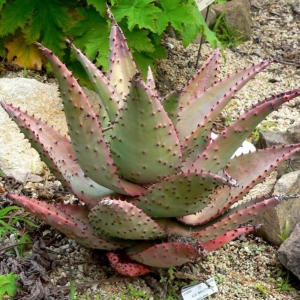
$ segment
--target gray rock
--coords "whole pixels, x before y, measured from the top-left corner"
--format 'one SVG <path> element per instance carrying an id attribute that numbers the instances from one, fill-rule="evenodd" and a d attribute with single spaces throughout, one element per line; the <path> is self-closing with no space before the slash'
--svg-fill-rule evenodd
<path id="1" fill-rule="evenodd" d="M 286 137 L 286 133 L 281 132 L 277 132 L 266 130 L 264 130 L 259 132 L 259 138 L 256 144 L 256 147 L 261 149 L 273 146 L 283 145 L 286 144 L 290 144 L 290 140 L 289 142 L 287 135 Z"/>
<path id="2" fill-rule="evenodd" d="M 255 143 L 256 148 L 262 149 L 263 148 L 281 145 L 286 145 L 291 144 L 300 143 L 300 124 L 296 124 L 296 125 L 290 128 L 285 132 L 279 132 L 267 131 L 269 130 L 259 132 L 259 138 L 256 144 Z M 278 173 L 278 177 L 281 177 L 282 175 L 292 171 L 300 170 L 300 152 L 292 156 L 290 160 L 282 163 L 277 169 Z"/>
<path id="3" fill-rule="evenodd" d="M 288 239 L 285 240 L 278 250 L 278 257 L 281 263 L 289 270 L 300 280 L 300 227 L 300 223 L 298 223 L 291 234 Z"/>
<path id="4" fill-rule="evenodd" d="M 295 124 L 295 125 L 289 128 L 286 132 L 286 136 L 287 140 L 291 142 L 292 143 L 299 143 L 300 141 L 300 124 Z"/>
<path id="5" fill-rule="evenodd" d="M 278 235 L 283 233 L 286 225 L 286 221 L 288 220 L 290 225 L 290 230 L 293 230 L 295 228 L 296 224 L 300 222 L 300 198 L 291 199 L 286 201 L 285 200 L 275 207 L 269 210 L 262 214 L 258 215 L 255 219 L 255 224 L 262 223 L 265 225 L 257 231 L 256 234 L 277 245 L 281 245 L 282 241 Z M 296 194 L 300 194 L 300 171 L 295 171 L 282 176 L 276 183 L 274 187 L 273 194 L 277 195 Z"/>
<path id="6" fill-rule="evenodd" d="M 250 0 L 234 0 L 221 4 L 216 4 L 211 7 L 216 12 L 217 18 L 225 10 L 225 18 L 230 28 L 236 33 L 235 36 L 242 39 L 242 41 L 246 41 L 250 39 L 251 35 L 251 23 L 250 4 Z"/>
<path id="7" fill-rule="evenodd" d="M 62 133 L 65 134 L 68 132 L 64 114 L 62 110 L 63 107 L 61 98 L 60 98 L 57 86 L 48 84 L 41 83 L 33 79 L 19 78 L 2 78 L 0 81 L 0 100 L 14 105 L 31 114 L 46 121 Z M 0 106 L 0 169 L 7 175 L 12 175 L 18 180 L 23 181 L 27 175 L 31 173 L 36 174 L 42 173 L 43 165 L 38 154 L 20 132 L 18 126 L 11 120 L 6 112 Z M 92 102 L 98 101 L 96 93 L 88 92 Z"/>

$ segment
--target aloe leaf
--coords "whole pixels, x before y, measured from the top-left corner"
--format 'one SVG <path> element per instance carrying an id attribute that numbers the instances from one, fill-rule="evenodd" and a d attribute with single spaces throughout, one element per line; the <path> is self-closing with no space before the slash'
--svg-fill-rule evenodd
<path id="1" fill-rule="evenodd" d="M 260 122 L 265 119 L 267 115 L 280 107 L 284 103 L 300 95 L 300 89 L 295 89 L 290 91 L 272 96 L 259 103 L 251 109 L 247 111 L 223 131 L 219 135 L 216 139 L 212 141 L 194 163 L 191 168 L 191 171 L 200 170 L 210 171 L 211 172 L 216 173 L 220 170 L 225 167 L 227 163 L 238 148 Z"/>
<path id="2" fill-rule="evenodd" d="M 114 199 L 103 199 L 99 204 L 92 209 L 89 215 L 90 223 L 100 232 L 106 235 L 109 235 L 115 237 L 120 237 L 124 239 L 141 240 L 147 240 L 165 236 L 165 233 L 162 227 L 161 227 L 141 210 L 130 203 L 126 201 Z"/>
<path id="3" fill-rule="evenodd" d="M 77 162 L 75 156 L 71 143 L 68 138 L 57 131 L 51 126 L 46 123 L 11 105 L 1 102 L 2 106 L 11 117 L 14 122 L 18 125 L 25 136 L 30 142 L 33 148 L 40 154 L 42 159 L 47 165 L 58 179 L 73 192 L 75 196 L 89 205 L 95 206 L 94 205 L 98 204 L 100 198 L 112 194 L 113 191 L 102 186 L 85 176 L 81 168 Z"/>
<path id="4" fill-rule="evenodd" d="M 242 88 L 245 84 L 259 72 L 270 64 L 270 61 L 263 61 L 263 62 L 256 64 L 235 73 L 215 83 L 197 98 L 191 101 L 189 105 L 180 110 L 177 125 L 176 125 L 180 141 L 184 142 L 186 138 L 193 139 L 196 133 L 198 137 L 202 136 L 204 131 L 209 129 L 214 121 L 225 106 L 231 99 L 235 92 Z"/>
<path id="5" fill-rule="evenodd" d="M 178 118 L 179 105 L 180 101 L 181 93 L 178 91 L 174 91 L 170 93 L 162 99 L 161 104 L 163 105 L 164 109 L 167 113 L 174 126 L 176 125 Z"/>
<path id="6" fill-rule="evenodd" d="M 111 265 L 118 273 L 123 275 L 132 277 L 136 276 L 140 276 L 148 273 L 152 271 L 151 270 L 145 266 L 131 260 L 126 257 L 124 262 L 124 256 L 123 254 L 121 258 L 116 254 L 112 252 L 106 254 L 106 255 L 109 260 Z"/>
<path id="7" fill-rule="evenodd" d="M 154 96 L 158 96 L 155 84 L 155 82 L 152 70 L 151 71 L 150 65 L 147 70 L 147 76 L 146 83 L 147 85 L 150 90 L 151 94 L 156 95 Z"/>
<path id="8" fill-rule="evenodd" d="M 229 206 L 237 201 L 259 182 L 263 181 L 268 174 L 272 171 L 276 169 L 282 162 L 292 158 L 290 157 L 300 151 L 300 143 L 298 144 L 287 145 L 279 146 L 274 146 L 269 148 L 256 150 L 256 152 L 252 152 L 235 157 L 229 160 L 228 164 L 225 169 L 231 176 L 237 179 L 238 186 L 231 191 L 232 198 L 230 202 L 226 205 L 224 205 L 224 209 L 228 208 Z"/>
<path id="9" fill-rule="evenodd" d="M 120 111 L 117 120 L 113 126 L 112 135 L 110 142 L 110 147 L 114 161 L 120 173 L 126 178 L 132 182 L 143 184 L 153 183 L 165 176 L 177 173 L 181 165 L 181 153 L 179 144 L 175 130 L 160 102 L 155 95 L 152 95 L 149 89 L 141 79 L 139 72 L 132 78 L 130 92 L 123 107 Z"/>
<path id="10" fill-rule="evenodd" d="M 130 80 L 138 71 L 127 43 L 126 39 L 123 34 L 122 31 L 115 21 L 113 21 L 110 37 L 110 45 L 109 49 L 110 53 L 109 58 L 109 65 L 108 78 L 112 86 L 114 86 L 119 93 L 125 97 L 129 92 Z"/>
<path id="11" fill-rule="evenodd" d="M 212 240 L 206 242 L 202 244 L 203 249 L 208 252 L 214 251 L 215 250 L 219 248 L 225 244 L 233 240 L 237 237 L 243 234 L 245 234 L 258 229 L 262 227 L 261 223 L 260 225 L 252 226 L 248 226 L 242 227 L 232 230 L 231 230 L 216 238 Z"/>
<path id="12" fill-rule="evenodd" d="M 223 109 L 228 103 L 231 99 L 234 94 L 239 90 L 252 78 L 259 72 L 270 64 L 270 61 L 265 61 L 247 68 L 235 74 L 238 77 L 239 81 L 236 81 L 234 87 L 227 89 L 222 98 L 216 103 L 211 107 L 210 111 L 206 111 L 207 114 L 200 124 L 199 122 L 198 124 L 191 133 L 185 140 L 182 145 L 183 158 L 187 158 L 186 162 L 184 166 L 183 170 L 187 170 L 191 167 L 191 163 L 194 162 L 198 155 L 202 153 L 206 146 L 209 132 L 213 123 L 217 118 Z M 248 71 L 246 77 L 240 77 L 246 70 Z M 224 80 L 226 81 L 228 78 Z"/>
<path id="13" fill-rule="evenodd" d="M 108 79 L 85 55 L 71 43 L 67 41 L 70 47 L 74 53 L 77 59 L 82 65 L 85 69 L 90 79 L 90 80 L 99 96 L 108 114 L 110 121 L 113 122 L 117 116 L 118 106 L 122 104 L 122 97 L 117 91 L 115 87 L 111 85 Z"/>
<path id="14" fill-rule="evenodd" d="M 98 119 L 93 110 L 85 94 L 72 74 L 50 50 L 40 45 L 40 48 L 50 63 L 58 81 L 64 104 L 64 110 L 66 117 L 70 136 L 75 155 L 79 164 L 86 175 L 99 184 L 117 192 L 133 195 L 139 195 L 144 189 L 141 187 L 121 179 L 118 176 L 101 128 L 101 124 L 99 124 Z"/>
<path id="15" fill-rule="evenodd" d="M 191 233 L 192 237 L 200 239 L 202 243 L 207 242 L 216 238 L 231 230 L 238 228 L 240 224 L 246 223 L 254 218 L 257 214 L 262 213 L 271 208 L 274 207 L 280 203 L 280 198 L 276 196 L 272 196 L 274 197 L 265 198 L 261 201 L 252 203 L 244 208 L 239 210 L 233 207 L 231 211 L 225 216 L 216 222 L 202 230 Z"/>
<path id="16" fill-rule="evenodd" d="M 191 101 L 197 98 L 208 88 L 213 84 L 216 79 L 217 73 L 218 60 L 220 54 L 219 49 L 216 49 L 193 77 L 184 87 L 182 90 L 182 95 L 179 102 L 179 107 L 187 107 Z"/>
<path id="17" fill-rule="evenodd" d="M 126 254 L 132 259 L 141 263 L 145 264 L 149 266 L 163 268 L 168 268 L 181 265 L 190 261 L 198 258 L 199 254 L 198 249 L 188 244 L 175 242 L 165 242 L 167 243 L 155 244 L 145 243 L 141 243 L 130 248 L 126 248 Z"/>
<path id="18" fill-rule="evenodd" d="M 153 185 L 148 187 L 147 191 L 136 199 L 131 201 L 136 206 L 143 210 L 148 215 L 152 217 L 179 217 L 199 211 L 208 205 L 210 200 L 209 194 L 220 185 L 229 184 L 226 179 L 214 174 L 201 172 L 203 173 L 187 173 L 189 174 L 182 173 L 170 176 Z"/>
<path id="19" fill-rule="evenodd" d="M 113 250 L 125 247 L 128 243 L 106 236 L 99 236 L 94 233 L 93 226 L 89 225 L 87 216 L 88 214 L 88 210 L 86 206 L 82 206 L 76 205 L 76 206 L 60 204 L 50 204 L 43 202 L 21 195 L 11 194 L 7 194 L 7 197 L 14 202 L 14 203 L 23 207 L 58 230 L 70 237 L 85 247 L 96 249 Z M 76 211 L 75 217 L 71 214 Z"/>
<path id="20" fill-rule="evenodd" d="M 253 187 L 260 182 L 283 161 L 287 160 L 294 154 L 300 151 L 300 144 L 294 144 L 296 145 L 280 146 L 275 146 L 270 148 L 257 150 L 257 151 L 235 157 L 231 159 L 225 169 L 232 177 L 237 179 L 237 187 L 232 187 L 224 186 L 217 189 L 211 194 L 211 199 L 210 204 L 196 214 L 185 216 L 179 220 L 185 224 L 194 225 L 203 224 L 213 219 L 224 212 L 226 210 L 233 204 L 240 199 Z"/>

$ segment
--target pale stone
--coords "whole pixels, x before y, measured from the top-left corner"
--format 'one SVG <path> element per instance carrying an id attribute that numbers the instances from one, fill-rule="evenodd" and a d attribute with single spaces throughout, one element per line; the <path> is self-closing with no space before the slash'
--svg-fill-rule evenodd
<path id="1" fill-rule="evenodd" d="M 62 101 L 59 95 L 58 87 L 54 84 L 46 84 L 39 82 L 34 79 L 18 78 L 0 78 L 0 100 L 12 104 L 16 107 L 20 107 L 20 109 L 36 116 L 47 122 L 63 134 L 67 134 L 68 131 L 63 109 Z M 7 113 L 6 113 L 0 105 L 0 169 L 7 175 L 12 175 L 18 180 L 23 181 L 30 174 L 40 174 L 43 169 L 43 165 L 37 152 L 33 149 L 28 141 L 20 131 L 18 126 L 12 121 Z M 92 103 L 98 102 L 96 93 L 88 91 Z"/>

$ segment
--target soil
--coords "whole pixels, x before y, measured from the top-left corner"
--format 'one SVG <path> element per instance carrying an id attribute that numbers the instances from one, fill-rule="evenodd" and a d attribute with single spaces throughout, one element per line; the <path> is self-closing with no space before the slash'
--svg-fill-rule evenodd
<path id="1" fill-rule="evenodd" d="M 13 299 L 69 299 L 70 284 L 73 284 L 77 299 L 180 299 L 181 288 L 195 282 L 202 282 L 212 277 L 217 281 L 219 291 L 208 299 L 300 299 L 300 282 L 279 263 L 276 254 L 277 247 L 251 234 L 241 237 L 198 261 L 168 270 L 156 269 L 150 274 L 137 278 L 129 278 L 118 275 L 110 266 L 103 251 L 86 249 L 69 239 L 46 224 L 36 219 L 31 215 L 25 216 L 37 225 L 37 229 L 21 221 L 14 224 L 18 234 L 17 238 L 7 231 L 0 242 L 0 274 L 10 273 L 19 274 L 18 284 L 20 288 Z M 252 5 L 253 31 L 251 40 L 241 45 L 227 49 L 223 53 L 226 59 L 221 66 L 219 76 L 223 76 L 260 59 L 276 58 L 276 62 L 270 70 L 261 73 L 256 80 L 250 83 L 250 87 L 244 91 L 239 92 L 216 125 L 217 130 L 223 127 L 228 119 L 232 120 L 240 114 L 241 110 L 251 106 L 255 100 L 278 91 L 299 87 L 300 71 L 300 1 L 295 1 L 292 6 L 289 1 L 252 1 Z M 168 50 L 168 58 L 160 62 L 157 74 L 157 86 L 163 96 L 174 89 L 180 89 L 194 73 L 199 45 L 194 43 L 185 49 L 180 42 L 166 36 L 165 45 Z M 13 204 L 5 196 L 6 191 L 18 191 L 25 195 L 52 202 L 68 201 L 72 198 L 55 179 L 51 173 L 46 171 L 42 176 L 44 181 L 38 183 L 32 182 L 20 183 L 9 177 L 3 176 L 0 185 L 0 208 L 9 207 Z M 300 122 L 297 100 L 285 106 L 278 112 L 273 113 L 267 120 L 275 130 L 284 130 L 293 123 Z M 21 255 L 20 250 L 16 245 L 20 243 L 20 239 L 26 232 L 33 241 L 23 245 L 25 257 Z M 44 74 L 28 71 L 27 76 L 41 81 L 54 82 Z M 199 66 L 208 56 L 212 50 L 208 44 L 203 44 Z M 24 76 L 23 70 L 16 70 L 12 72 L 6 72 L 3 76 L 9 77 Z M 16 217 L 24 217 L 24 212 L 11 212 L 10 222 Z"/>

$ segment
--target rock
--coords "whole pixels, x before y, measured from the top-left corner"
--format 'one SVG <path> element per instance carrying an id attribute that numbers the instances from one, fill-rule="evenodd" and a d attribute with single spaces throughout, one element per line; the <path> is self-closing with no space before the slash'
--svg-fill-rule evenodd
<path id="1" fill-rule="evenodd" d="M 291 127 L 286 131 L 286 134 L 287 140 L 291 141 L 291 143 L 299 143 L 300 141 L 300 123 L 298 123 Z"/>
<path id="2" fill-rule="evenodd" d="M 0 100 L 14 105 L 31 114 L 41 117 L 66 134 L 67 128 L 62 110 L 62 106 L 56 86 L 43 84 L 33 79 L 19 78 L 0 78 Z M 11 120 L 6 112 L 0 106 L 0 167 L 6 175 L 12 175 L 18 180 L 23 181 L 27 173 L 34 173 L 34 169 L 40 169 L 41 162 L 38 153 L 32 148 L 29 143 L 20 132 L 18 126 Z"/>
<path id="3" fill-rule="evenodd" d="M 269 130 L 259 132 L 259 138 L 255 146 L 260 149 L 273 146 L 293 144 L 300 143 L 300 124 L 296 124 L 284 132 L 279 132 L 267 131 Z M 292 156 L 289 161 L 283 162 L 278 168 L 278 177 L 280 177 L 284 174 L 288 173 L 288 172 L 300 170 L 300 152 Z"/>
<path id="4" fill-rule="evenodd" d="M 241 38 L 242 41 L 246 41 L 250 39 L 251 35 L 251 23 L 250 4 L 250 0 L 234 0 L 221 4 L 216 4 L 211 7 L 216 13 L 217 18 L 225 10 L 225 18 L 228 24 L 231 29 L 235 34 L 236 38 Z"/>
<path id="5" fill-rule="evenodd" d="M 300 280 L 300 263 L 299 265 L 300 257 L 300 223 L 298 223 L 289 237 L 282 244 L 278 250 L 278 257 L 281 263 L 289 270 Z"/>
<path id="6" fill-rule="evenodd" d="M 55 85 L 46 84 L 39 82 L 34 79 L 18 78 L 0 78 L 0 101 L 4 101 L 22 109 L 22 110 L 34 115 L 39 118 L 46 121 L 62 133 L 65 134 L 68 132 L 64 114 L 62 110 L 63 107 L 61 98 L 59 96 L 58 87 Z M 18 126 L 11 120 L 6 112 L 0 107 L 0 169 L 7 175 L 14 176 L 17 180 L 24 181 L 27 175 L 31 173 L 36 174 L 42 173 L 43 167 L 38 154 L 20 132 Z M 96 99 L 97 93 L 89 92 L 92 102 Z"/>
<path id="7" fill-rule="evenodd" d="M 266 130 L 264 130 L 259 132 L 259 138 L 256 144 L 256 147 L 260 149 L 266 148 L 268 147 L 282 145 L 286 144 L 290 144 L 289 140 L 287 138 L 286 134 L 281 132 L 277 132 Z"/>
<path id="8" fill-rule="evenodd" d="M 255 224 L 261 223 L 265 225 L 256 232 L 257 235 L 262 237 L 276 245 L 280 245 L 282 241 L 278 235 L 282 235 L 286 226 L 286 222 L 288 219 L 290 230 L 292 230 L 295 228 L 296 224 L 300 222 L 300 196 L 299 198 L 291 199 L 286 201 L 284 200 L 278 205 L 274 208 L 270 209 L 264 213 L 259 215 L 255 219 Z M 277 181 L 274 187 L 273 194 L 278 195 L 296 194 L 300 194 L 300 171 L 296 171 L 284 175 Z"/>

